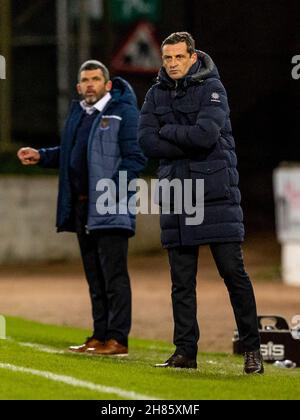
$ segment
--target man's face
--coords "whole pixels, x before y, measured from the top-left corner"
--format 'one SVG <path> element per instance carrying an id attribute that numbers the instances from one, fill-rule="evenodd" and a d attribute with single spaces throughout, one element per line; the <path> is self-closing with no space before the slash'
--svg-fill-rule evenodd
<path id="1" fill-rule="evenodd" d="M 196 53 L 190 55 L 187 48 L 187 45 L 184 41 L 174 45 L 165 45 L 162 50 L 163 56 L 163 65 L 167 73 L 171 79 L 176 80 L 181 79 L 187 75 L 190 69 L 197 61 L 198 57 Z"/>
<path id="2" fill-rule="evenodd" d="M 78 93 L 84 98 L 87 104 L 91 106 L 97 103 L 101 99 L 109 92 L 111 91 L 112 87 L 112 81 L 106 82 L 103 73 L 101 69 L 96 70 L 89 70 L 81 72 L 80 81 L 77 86 Z"/>

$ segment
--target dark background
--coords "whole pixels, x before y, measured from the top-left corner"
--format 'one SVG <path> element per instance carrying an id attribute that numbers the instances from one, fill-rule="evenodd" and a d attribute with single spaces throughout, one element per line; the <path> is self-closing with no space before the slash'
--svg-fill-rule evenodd
<path id="1" fill-rule="evenodd" d="M 159 42 L 174 31 L 188 30 L 194 35 L 198 48 L 210 54 L 218 66 L 224 84 L 227 89 L 232 112 L 232 120 L 239 158 L 243 202 L 248 228 L 257 230 L 274 228 L 274 210 L 272 180 L 273 169 L 282 161 L 300 161 L 300 82 L 292 79 L 292 57 L 300 53 L 300 4 L 299 0 L 176 0 L 162 0 L 162 16 L 155 26 Z M 55 2 L 51 0 L 13 0 L 13 53 L 12 57 L 13 81 L 13 137 L 15 141 L 37 147 L 59 144 L 57 100 L 57 54 L 55 38 Z M 92 21 L 92 56 L 103 61 L 109 66 L 112 58 L 134 25 L 112 25 L 107 17 L 105 21 Z M 132 75 L 120 74 L 133 84 L 141 106 L 145 94 L 153 82 L 155 75 Z M 72 78 L 75 82 L 70 87 L 69 98 L 76 98 L 75 84 L 79 63 L 74 40 L 71 58 Z M 75 17 L 72 23 L 72 32 L 75 36 L 78 24 Z M 41 38 L 33 44 L 30 40 L 33 34 Z M 33 11 L 26 15 L 26 8 Z"/>

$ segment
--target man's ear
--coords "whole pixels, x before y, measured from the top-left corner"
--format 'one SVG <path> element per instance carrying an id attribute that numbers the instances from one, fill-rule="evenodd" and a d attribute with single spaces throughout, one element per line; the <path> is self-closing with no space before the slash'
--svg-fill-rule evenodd
<path id="1" fill-rule="evenodd" d="M 198 54 L 197 53 L 193 53 L 192 56 L 192 61 L 194 65 L 197 61 L 198 59 Z"/>
<path id="2" fill-rule="evenodd" d="M 113 85 L 112 81 L 108 81 L 106 84 L 106 91 L 109 92 L 112 90 L 113 86 Z"/>
<path id="3" fill-rule="evenodd" d="M 82 95 L 82 92 L 80 84 L 77 84 L 77 91 L 79 95 Z"/>

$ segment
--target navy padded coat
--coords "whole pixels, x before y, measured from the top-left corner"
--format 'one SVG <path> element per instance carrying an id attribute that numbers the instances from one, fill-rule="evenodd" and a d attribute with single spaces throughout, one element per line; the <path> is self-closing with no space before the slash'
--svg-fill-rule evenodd
<path id="1" fill-rule="evenodd" d="M 241 195 L 238 187 L 239 181 L 235 143 L 233 138 L 227 94 L 222 83 L 217 69 L 211 58 L 205 53 L 198 51 L 198 61 L 193 66 L 187 76 L 179 81 L 175 82 L 168 76 L 164 68 L 160 71 L 157 83 L 149 91 L 142 109 L 139 125 L 139 142 L 146 156 L 150 158 L 160 159 L 160 166 L 158 174 L 159 179 L 179 180 L 192 179 L 194 189 L 197 179 L 204 179 L 205 191 L 204 199 L 205 204 L 204 223 L 194 226 L 187 226 L 186 222 L 187 214 L 179 215 L 175 214 L 161 215 L 162 243 L 165 248 L 170 248 L 214 243 L 237 242 L 242 242 L 244 238 L 243 212 L 240 205 L 241 201 Z"/>

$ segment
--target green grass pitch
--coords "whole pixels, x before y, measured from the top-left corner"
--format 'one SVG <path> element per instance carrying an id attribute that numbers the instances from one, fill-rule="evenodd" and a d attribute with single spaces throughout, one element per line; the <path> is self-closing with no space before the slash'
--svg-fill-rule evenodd
<path id="1" fill-rule="evenodd" d="M 224 354 L 200 354 L 198 371 L 175 370 L 171 369 L 163 370 L 153 368 L 154 363 L 163 362 L 172 354 L 173 347 L 166 343 L 132 339 L 130 343 L 130 354 L 128 358 L 102 358 L 70 354 L 66 350 L 69 345 L 81 344 L 88 335 L 87 331 L 78 329 L 46 325 L 15 318 L 7 318 L 7 340 L 0 340 L 0 400 L 120 400 L 154 399 L 169 400 L 224 400 L 240 399 L 245 400 L 300 399 L 300 369 L 292 370 L 282 370 L 267 365 L 265 377 L 246 377 L 242 374 L 243 366 L 242 358 Z"/>

